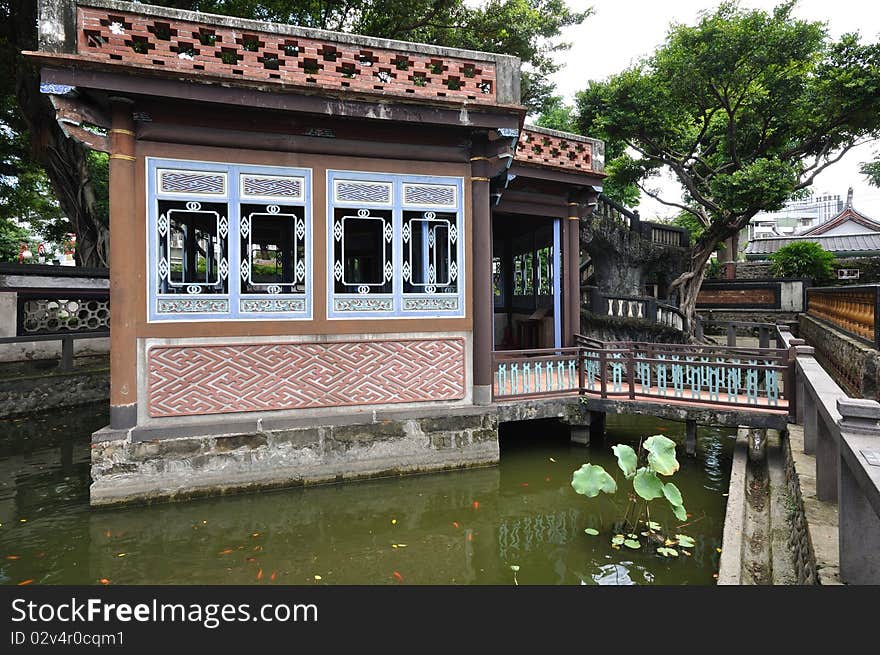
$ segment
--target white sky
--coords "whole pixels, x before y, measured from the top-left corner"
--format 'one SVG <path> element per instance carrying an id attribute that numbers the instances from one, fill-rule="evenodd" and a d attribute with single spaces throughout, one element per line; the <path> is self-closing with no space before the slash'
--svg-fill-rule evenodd
<path id="1" fill-rule="evenodd" d="M 566 28 L 562 38 L 572 44 L 572 49 L 560 55 L 559 61 L 566 64 L 553 78 L 560 93 L 570 102 L 576 92 L 584 88 L 589 80 L 603 79 L 626 68 L 643 56 L 651 53 L 664 39 L 670 23 L 694 24 L 700 11 L 717 6 L 718 0 L 567 0 L 570 7 L 579 10 L 592 6 L 595 13 L 579 26 Z M 827 22 L 830 34 L 834 38 L 848 32 L 860 32 L 863 41 L 876 41 L 880 36 L 880 2 L 860 0 L 799 0 L 794 14 L 804 19 Z M 821 173 L 812 186 L 812 192 L 839 194 L 845 199 L 848 187 L 854 187 L 854 206 L 869 216 L 880 220 L 880 189 L 868 185 L 858 170 L 861 162 L 872 160 L 880 153 L 880 141 L 852 149 L 844 158 Z M 638 208 L 643 218 L 675 216 L 677 210 L 665 206 L 644 195 Z M 680 186 L 670 177 L 661 182 L 653 181 L 652 186 L 660 188 L 662 197 L 674 200 L 680 199 Z M 780 3 L 766 0 L 741 0 L 742 7 L 770 9 Z"/>

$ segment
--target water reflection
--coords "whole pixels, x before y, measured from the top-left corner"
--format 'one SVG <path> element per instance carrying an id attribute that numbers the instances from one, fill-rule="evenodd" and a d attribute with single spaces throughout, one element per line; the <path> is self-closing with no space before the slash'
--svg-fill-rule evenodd
<path id="1" fill-rule="evenodd" d="M 712 584 L 720 543 L 732 444 L 728 432 L 701 430 L 697 459 L 682 458 L 682 470 L 676 477 L 691 516 L 682 530 L 698 540 L 691 557 L 667 560 L 648 552 L 622 552 L 611 549 L 607 532 L 624 507 L 608 497 L 587 500 L 573 493 L 569 484 L 572 471 L 588 460 L 617 470 L 609 446 L 623 440 L 637 446 L 639 438 L 659 432 L 683 440 L 683 426 L 644 419 L 609 417 L 607 449 L 573 447 L 561 426 L 532 423 L 504 431 L 501 466 L 494 468 L 234 496 L 183 503 L 98 511 L 87 508 L 89 433 L 107 421 L 102 409 L 88 408 L 27 421 L 0 421 L 0 583 L 15 584 L 31 579 L 36 583 L 96 584 L 103 579 L 115 584 L 396 584 L 512 584 L 515 565 L 519 584 Z M 673 528 L 679 523 L 665 507 L 658 507 L 650 517 Z M 598 538 L 583 534 L 586 526 L 604 530 Z"/>

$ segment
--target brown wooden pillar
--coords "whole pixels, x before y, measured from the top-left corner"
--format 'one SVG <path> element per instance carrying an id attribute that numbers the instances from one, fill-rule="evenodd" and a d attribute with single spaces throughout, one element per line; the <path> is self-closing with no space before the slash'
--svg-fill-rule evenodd
<path id="1" fill-rule="evenodd" d="M 492 399 L 492 384 L 493 316 L 494 306 L 492 288 L 492 242 L 489 170 L 486 141 L 481 139 L 474 142 L 471 160 L 472 264 L 473 314 L 473 403 L 479 405 L 491 404 Z"/>
<path id="2" fill-rule="evenodd" d="M 111 429 L 124 429 L 132 427 L 137 423 L 137 395 L 135 317 L 137 309 L 134 305 L 135 290 L 143 280 L 134 263 L 140 260 L 131 253 L 132 235 L 140 233 L 144 229 L 136 224 L 135 199 L 135 136 L 131 101 L 125 98 L 111 98 L 112 119 L 110 138 L 111 149 L 109 167 L 110 275 L 110 339 L 111 343 L 110 362 L 111 379 L 110 412 Z"/>
<path id="3" fill-rule="evenodd" d="M 575 346 L 574 335 L 580 332 L 580 217 L 580 203 L 570 196 L 568 207 L 567 229 L 568 253 L 566 268 L 566 303 L 567 310 L 564 314 L 568 318 L 564 342 L 567 346 Z"/>
<path id="4" fill-rule="evenodd" d="M 569 234 L 569 220 L 562 219 L 560 229 L 561 261 L 561 269 L 558 274 L 560 275 L 560 305 L 562 309 L 561 336 L 561 345 L 564 347 L 572 345 L 570 342 L 570 326 L 572 321 L 570 304 L 569 299 L 569 277 L 568 273 L 571 257 L 570 253 Z"/>

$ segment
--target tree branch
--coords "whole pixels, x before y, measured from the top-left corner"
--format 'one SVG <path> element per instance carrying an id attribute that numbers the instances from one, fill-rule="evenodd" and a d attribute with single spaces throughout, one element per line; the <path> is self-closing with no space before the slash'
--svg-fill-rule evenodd
<path id="1" fill-rule="evenodd" d="M 656 192 L 651 191 L 639 182 L 636 182 L 636 186 L 647 195 L 663 205 L 669 206 L 681 209 L 693 215 L 699 219 L 702 224 L 708 225 L 707 218 L 705 215 L 698 210 L 683 204 L 673 202 L 665 200 L 659 196 Z"/>

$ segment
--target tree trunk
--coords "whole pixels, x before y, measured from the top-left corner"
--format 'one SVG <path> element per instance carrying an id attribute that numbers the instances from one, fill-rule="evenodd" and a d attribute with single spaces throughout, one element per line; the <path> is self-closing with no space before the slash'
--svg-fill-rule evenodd
<path id="1" fill-rule="evenodd" d="M 696 311 L 697 298 L 706 273 L 706 265 L 714 249 L 713 241 L 697 243 L 692 252 L 690 262 L 690 269 L 672 283 L 672 289 L 678 291 L 679 308 L 686 318 L 687 322 L 687 328 L 689 340 L 694 341 L 696 337 L 697 316 Z"/>
<path id="2" fill-rule="evenodd" d="M 55 111 L 48 97 L 40 92 L 40 74 L 30 62 L 19 56 L 16 72 L 16 94 L 21 114 L 29 129 L 32 154 L 35 160 L 44 167 L 60 205 L 70 222 L 77 239 L 76 248 L 76 261 L 79 266 L 107 267 L 109 260 L 109 229 L 97 206 L 94 187 L 90 178 L 88 162 L 89 150 L 80 143 L 66 136 L 55 119 Z M 32 0 L 12 0 L 10 8 L 11 21 L 14 25 L 15 49 L 20 50 L 37 50 L 36 34 L 37 3 Z"/>

